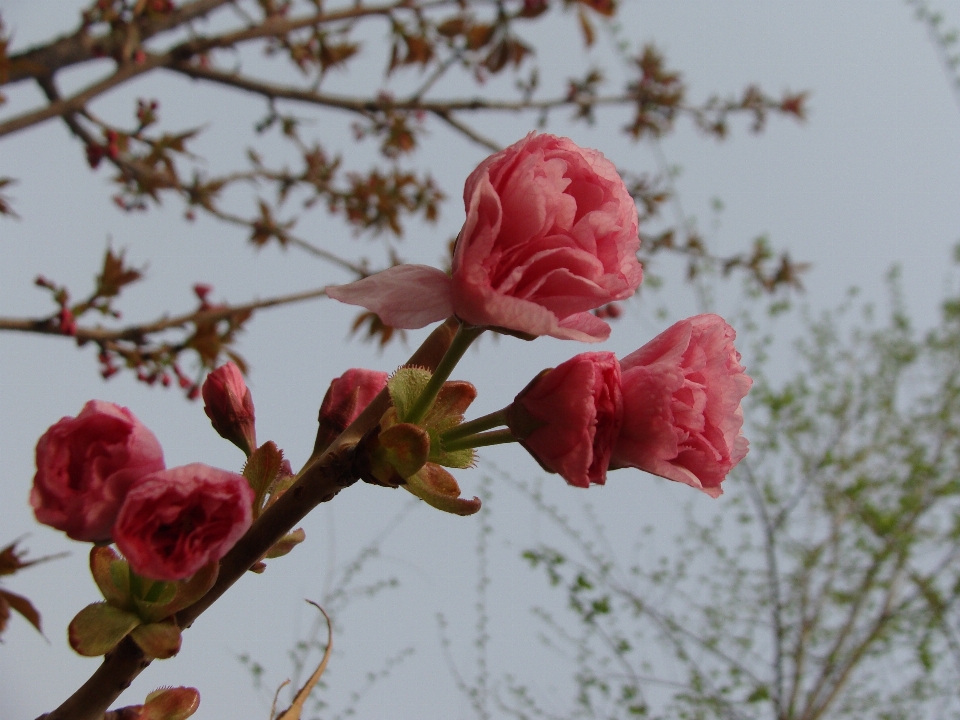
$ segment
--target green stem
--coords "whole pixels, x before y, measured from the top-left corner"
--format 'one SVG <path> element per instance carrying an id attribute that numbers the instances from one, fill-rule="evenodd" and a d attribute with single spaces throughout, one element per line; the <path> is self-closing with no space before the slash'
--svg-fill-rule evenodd
<path id="1" fill-rule="evenodd" d="M 445 446 L 449 442 L 457 440 L 464 437 L 495 428 L 507 424 L 507 408 L 503 408 L 495 412 L 489 414 L 461 424 L 452 428 L 440 436 Z"/>
<path id="2" fill-rule="evenodd" d="M 461 323 L 456 334 L 446 352 L 408 416 L 404 421 L 413 424 L 419 424 L 430 410 L 442 387 L 463 355 L 472 343 L 486 329 L 481 326 L 472 326 Z"/>
<path id="3" fill-rule="evenodd" d="M 481 447 L 516 442 L 517 440 L 509 429 L 500 430 L 472 435 L 448 443 L 444 442 L 444 447 L 445 452 L 451 452 L 464 449 Z"/>

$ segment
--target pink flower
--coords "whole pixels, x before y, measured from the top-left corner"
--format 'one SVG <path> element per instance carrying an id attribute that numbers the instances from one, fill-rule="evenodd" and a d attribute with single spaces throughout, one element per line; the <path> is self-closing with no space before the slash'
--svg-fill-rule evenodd
<path id="1" fill-rule="evenodd" d="M 74 540 L 95 542 L 108 541 L 120 506 L 130 487 L 143 476 L 164 469 L 162 448 L 154 435 L 127 409 L 108 402 L 90 400 L 76 418 L 64 417 L 45 432 L 39 440 L 36 449 L 37 470 L 30 497 L 37 521 L 63 531 Z"/>
<path id="2" fill-rule="evenodd" d="M 246 479 L 241 475 L 197 463 L 154 473 L 141 479 L 127 495 L 116 521 L 113 534 L 116 544 L 137 574 L 156 580 L 172 581 L 190 577 L 206 565 L 222 558 L 251 525 L 254 494 Z"/>
<path id="3" fill-rule="evenodd" d="M 320 425 L 317 438 L 318 449 L 325 448 L 344 431 L 382 390 L 387 386 L 388 373 L 358 368 L 354 368 L 346 371 L 343 375 L 332 381 L 321 403 L 318 420 Z"/>
<path id="4" fill-rule="evenodd" d="M 205 405 L 204 410 L 218 434 L 236 445 L 249 456 L 256 448 L 255 413 L 251 393 L 245 384 L 241 372 L 235 363 L 228 362 L 208 375 L 201 389 Z"/>
<path id="5" fill-rule="evenodd" d="M 567 138 L 533 134 L 485 160 L 467 179 L 464 195 L 466 218 L 455 248 L 452 279 L 438 269 L 420 265 L 401 265 L 348 285 L 327 287 L 327 295 L 346 303 L 360 305 L 378 314 L 385 323 L 394 327 L 417 328 L 454 314 L 469 324 L 495 327 L 531 336 L 542 335 L 593 342 L 608 338 L 609 326 L 588 311 L 633 295 L 642 280 L 642 269 L 635 255 L 639 247 L 637 207 L 613 165 L 596 150 L 580 148 Z"/>
<path id="6" fill-rule="evenodd" d="M 715 498 L 722 493 L 720 485 L 727 474 L 748 452 L 748 443 L 742 432 L 743 416 L 741 403 L 752 383 L 739 362 L 740 356 L 734 347 L 735 332 L 721 317 L 705 313 L 679 322 L 621 361 L 624 413 L 624 421 L 612 453 L 610 468 L 633 467 L 700 489 Z"/>
<path id="7" fill-rule="evenodd" d="M 614 354 L 609 352 L 592 352 L 578 355 L 556 367 L 537 376 L 517 397 L 508 410 L 508 425 L 511 431 L 547 471 L 559 473 L 570 485 L 586 488 L 592 483 L 603 485 L 613 447 L 623 415 L 620 366 Z"/>

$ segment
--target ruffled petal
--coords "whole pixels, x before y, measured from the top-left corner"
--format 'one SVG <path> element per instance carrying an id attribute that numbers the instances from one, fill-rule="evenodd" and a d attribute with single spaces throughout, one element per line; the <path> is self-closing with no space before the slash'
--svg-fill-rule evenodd
<path id="1" fill-rule="evenodd" d="M 347 285 L 327 286 L 326 293 L 330 297 L 344 303 L 363 307 L 377 314 L 385 324 L 403 329 L 416 329 L 445 319 L 453 314 L 452 283 L 451 278 L 439 269 L 423 265 L 403 264 L 389 269 Z"/>

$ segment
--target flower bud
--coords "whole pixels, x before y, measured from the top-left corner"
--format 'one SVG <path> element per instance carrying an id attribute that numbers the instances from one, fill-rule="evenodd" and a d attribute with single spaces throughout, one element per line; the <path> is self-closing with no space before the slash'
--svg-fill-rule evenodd
<path id="1" fill-rule="evenodd" d="M 37 470 L 30 496 L 30 501 L 38 521 L 65 532 L 69 537 L 81 541 L 100 542 L 111 539 L 111 530 L 123 500 L 129 490 L 141 477 L 164 468 L 162 449 L 156 437 L 127 409 L 108 402 L 90 400 L 76 418 L 65 417 L 48 429 L 38 442 L 36 449 Z"/>
<path id="2" fill-rule="evenodd" d="M 156 580 L 174 581 L 190 577 L 206 565 L 220 560 L 246 531 L 252 522 L 253 491 L 243 476 L 197 463 L 151 474 L 141 479 L 127 495 L 114 527 L 114 540 L 134 571 L 141 576 Z"/>
<path id="3" fill-rule="evenodd" d="M 615 355 L 609 352 L 589 352 L 578 355 L 555 368 L 541 373 L 519 394 L 507 412 L 508 426 L 513 434 L 546 470 L 560 474 L 569 484 L 580 487 L 604 483 L 611 452 L 622 418 L 622 397 L 620 387 L 620 367 Z"/>
<path id="4" fill-rule="evenodd" d="M 244 381 L 241 372 L 235 363 L 229 362 L 209 374 L 202 387 L 202 395 L 205 405 L 204 409 L 214 428 L 222 437 L 235 444 L 249 456 L 256 449 L 255 412 L 251 394 Z"/>
<path id="5" fill-rule="evenodd" d="M 322 402 L 318 418 L 319 426 L 315 451 L 322 451 L 346 429 L 387 385 L 388 373 L 358 368 L 352 368 L 331 382 Z"/>

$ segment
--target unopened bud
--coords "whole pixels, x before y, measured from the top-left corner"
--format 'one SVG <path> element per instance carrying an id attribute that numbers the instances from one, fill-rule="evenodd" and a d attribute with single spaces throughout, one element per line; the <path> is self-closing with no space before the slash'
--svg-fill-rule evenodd
<path id="1" fill-rule="evenodd" d="M 222 437 L 235 444 L 249 456 L 256 449 L 255 416 L 254 406 L 250 392 L 246 386 L 239 368 L 233 362 L 229 362 L 209 374 L 202 387 L 202 396 L 204 400 L 204 409 L 214 428 Z"/>

